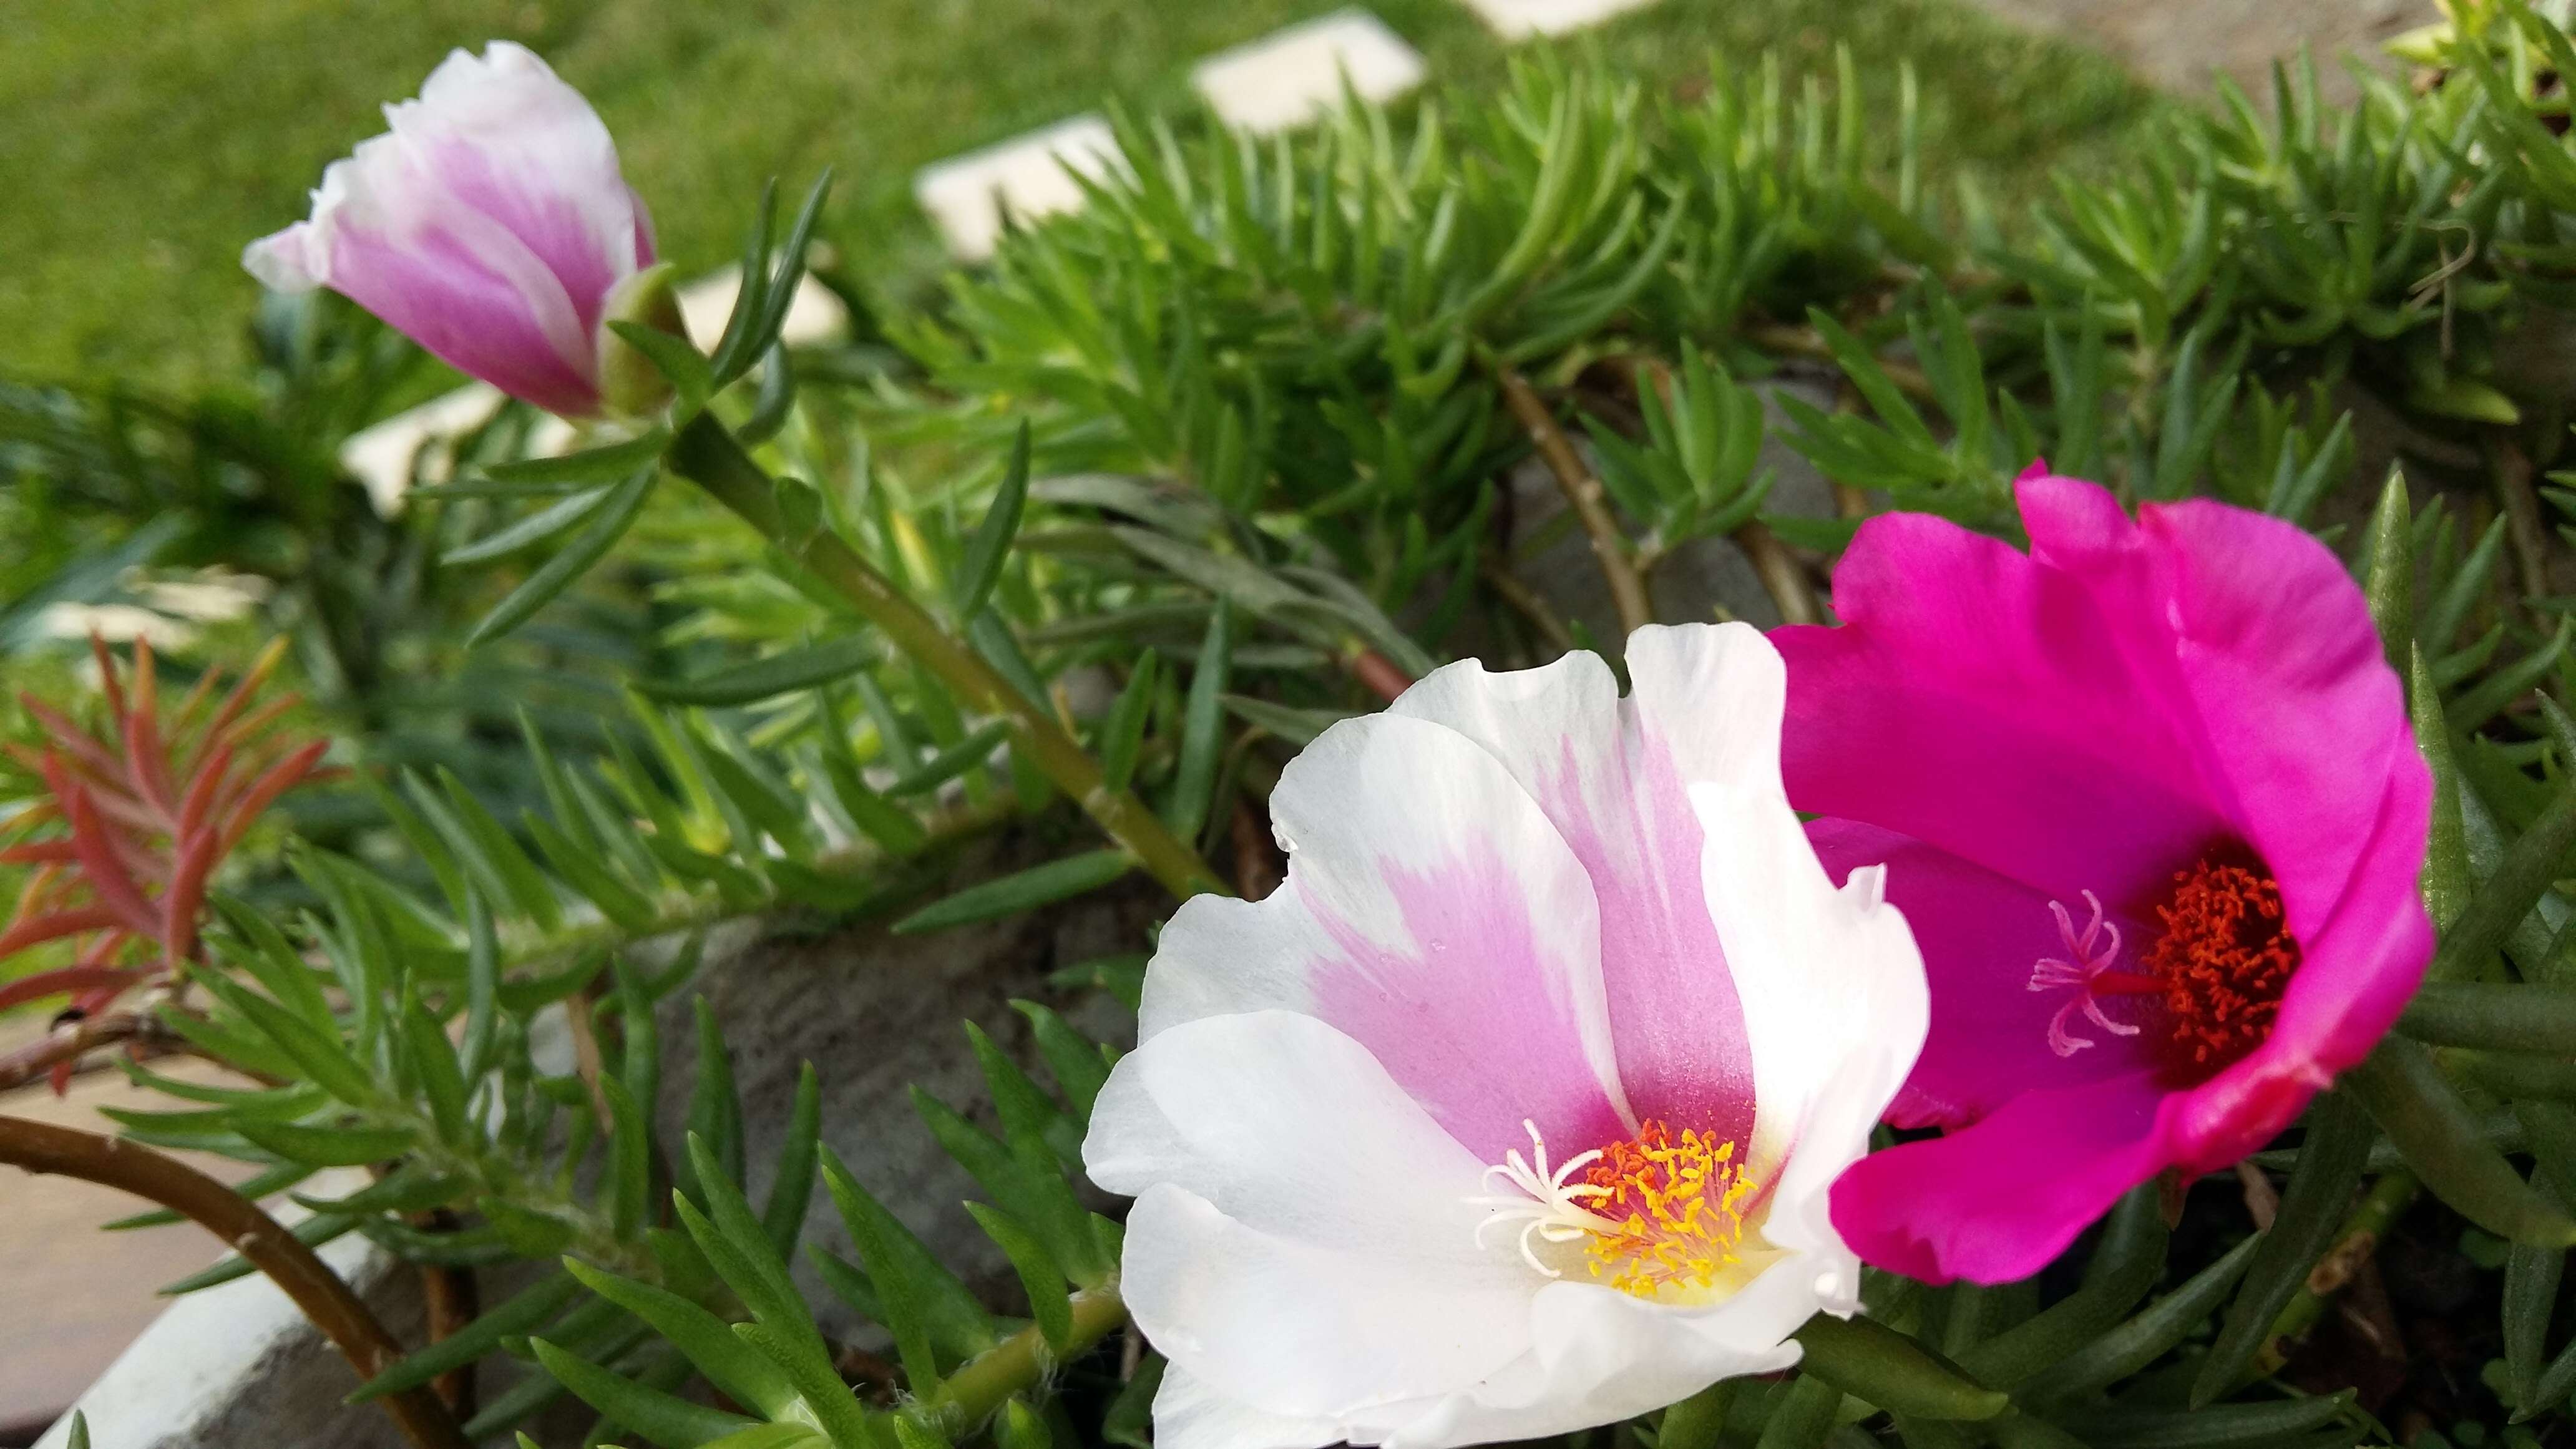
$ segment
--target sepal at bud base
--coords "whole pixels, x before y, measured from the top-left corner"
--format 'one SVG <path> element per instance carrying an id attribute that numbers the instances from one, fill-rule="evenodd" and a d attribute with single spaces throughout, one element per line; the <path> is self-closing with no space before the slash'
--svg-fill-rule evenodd
<path id="1" fill-rule="evenodd" d="M 623 322 L 642 326 L 688 341 L 688 333 L 674 283 L 675 268 L 667 261 L 644 269 L 622 280 L 607 296 L 598 335 L 600 396 L 604 409 L 614 415 L 647 416 L 668 406 L 675 391 L 672 381 L 651 357 L 616 331 L 612 324 Z"/>
<path id="2" fill-rule="evenodd" d="M 2381 50 L 2392 57 L 2416 66 L 2437 68 L 2447 66 L 2452 58 L 2452 51 L 2457 42 L 2457 28 L 2450 22 L 2444 21 L 2422 26 L 2402 33 L 2383 42 Z"/>

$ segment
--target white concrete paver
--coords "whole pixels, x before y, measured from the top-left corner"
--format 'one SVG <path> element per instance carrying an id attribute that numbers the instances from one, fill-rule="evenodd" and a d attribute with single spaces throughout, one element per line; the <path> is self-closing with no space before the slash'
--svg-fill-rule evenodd
<path id="1" fill-rule="evenodd" d="M 1384 101 L 1420 86 L 1427 73 L 1423 57 L 1375 15 L 1355 7 L 1294 25 L 1207 58 L 1193 70 L 1193 86 L 1224 122 L 1260 135 L 1299 126 L 1331 110 L 1340 102 L 1346 75 L 1351 89 L 1363 100 Z"/>
<path id="2" fill-rule="evenodd" d="M 1108 176 L 1119 163 L 1115 138 L 1104 117 L 1084 114 L 924 168 L 915 178 L 915 198 L 939 226 L 953 255 L 967 261 L 989 257 L 1002 233 L 1005 215 L 1023 221 L 1080 207 L 1085 197 L 1076 175 L 1095 180 Z"/>
<path id="3" fill-rule="evenodd" d="M 1650 0 L 1463 0 L 1503 40 L 1516 41 L 1536 36 L 1556 36 L 1587 28 L 1654 2 Z"/>
<path id="4" fill-rule="evenodd" d="M 781 323 L 779 338 L 790 348 L 803 348 L 836 340 L 846 335 L 850 324 L 848 309 L 839 296 L 809 275 L 800 275 L 798 288 Z M 678 288 L 677 297 L 689 335 L 702 347 L 712 348 L 728 321 L 740 289 L 740 266 L 730 265 Z"/>

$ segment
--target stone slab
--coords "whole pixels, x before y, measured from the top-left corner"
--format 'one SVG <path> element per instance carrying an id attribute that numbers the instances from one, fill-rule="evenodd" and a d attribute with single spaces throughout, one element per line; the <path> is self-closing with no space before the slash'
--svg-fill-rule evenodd
<path id="1" fill-rule="evenodd" d="M 847 306 L 836 293 L 809 275 L 803 275 L 781 323 L 779 339 L 791 348 L 813 347 L 841 339 L 849 333 L 850 318 Z M 679 288 L 677 297 L 689 335 L 702 347 L 711 349 L 723 332 L 740 291 L 740 266 L 730 265 Z"/>
<path id="2" fill-rule="evenodd" d="M 1420 86 L 1427 73 L 1423 58 L 1385 23 L 1366 10 L 1350 9 L 1284 28 L 1262 38 L 1213 55 L 1193 70 L 1192 85 L 1223 121 L 1240 130 L 1263 134 L 1301 126 L 1339 105 L 1345 84 L 1363 100 L 1384 101 Z"/>
<path id="3" fill-rule="evenodd" d="M 1076 176 L 1099 180 L 1118 166 L 1118 147 L 1106 119 L 1086 113 L 989 147 L 933 164 L 917 174 L 914 185 L 916 200 L 937 224 L 953 255 L 964 261 L 989 257 L 1003 232 L 1005 215 L 1020 222 L 1081 207 L 1085 198 Z"/>
<path id="4" fill-rule="evenodd" d="M 0 1431 L 48 1422 L 172 1303 L 156 1294 L 159 1286 L 205 1268 L 222 1255 L 222 1245 L 194 1225 L 181 1224 L 113 1234 L 99 1232 L 100 1224 L 147 1210 L 150 1205 L 101 1185 L 0 1169 L 0 1217 L 9 1251 L 0 1254 L 0 1303 L 14 1310 L 0 1313 Z M 98 1114 L 102 1105 L 166 1110 L 168 1099 L 134 1086 L 114 1072 L 84 1074 L 59 1098 L 40 1088 L 10 1094 L 5 1109 L 15 1116 L 93 1131 L 113 1132 L 114 1124 Z M 0 1050 L 25 1043 L 45 1029 L 42 1015 L 22 1014 L 0 1024 Z M 154 1070 L 190 1080 L 228 1082 L 218 1071 L 185 1058 L 155 1062 Z M 248 1174 L 245 1165 L 193 1154 L 191 1164 L 232 1181 Z"/>
<path id="5" fill-rule="evenodd" d="M 1654 2 L 1651 0 L 1464 0 L 1468 7 L 1504 41 L 1517 41 L 1540 36 L 1556 36 L 1586 29 Z"/>

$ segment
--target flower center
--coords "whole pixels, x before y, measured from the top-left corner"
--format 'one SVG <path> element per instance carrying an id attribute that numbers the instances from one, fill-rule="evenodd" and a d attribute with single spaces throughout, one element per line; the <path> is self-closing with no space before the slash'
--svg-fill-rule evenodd
<path id="1" fill-rule="evenodd" d="M 1524 1121 L 1533 1146 L 1530 1159 L 1514 1148 L 1503 1163 L 1486 1169 L 1488 1181 L 1498 1177 L 1515 1192 L 1469 1200 L 1494 1211 L 1476 1230 L 1480 1244 L 1489 1228 L 1519 1223 L 1521 1256 L 1547 1277 L 1563 1277 L 1565 1271 L 1542 1256 L 1542 1246 L 1581 1243 L 1589 1274 L 1622 1291 L 1644 1298 L 1700 1298 L 1722 1287 L 1728 1269 L 1740 1266 L 1746 1207 L 1759 1187 L 1735 1159 L 1735 1144 L 1688 1128 L 1676 1137 L 1663 1121 L 1649 1119 L 1635 1138 L 1578 1155 L 1550 1171 L 1545 1146 L 1535 1123 Z"/>
<path id="2" fill-rule="evenodd" d="M 2139 971 L 2117 969 L 2122 936 L 2091 892 L 2083 893 L 2091 919 L 2079 932 L 2063 903 L 2051 902 L 2066 954 L 2036 961 L 2027 988 L 2035 992 L 2072 989 L 2075 994 L 2049 1021 L 2048 1044 L 2062 1057 L 2094 1045 L 2068 1028 L 2079 1011 L 2097 1028 L 2122 1036 L 2137 1036 L 2140 1026 L 2119 1022 L 2104 1012 L 2100 997 L 2161 996 L 2174 1065 L 2205 1074 L 2238 1060 L 2269 1036 L 2284 990 L 2301 957 L 2286 927 L 2278 883 L 2249 850 L 2223 845 L 2174 875 L 2172 890 L 2154 909 L 2161 931 L 2139 957 Z"/>
<path id="3" fill-rule="evenodd" d="M 2171 903 L 2157 907 L 2164 933 L 2145 955 L 2145 963 L 2161 978 L 2166 1009 L 2174 1025 L 2174 1041 L 2197 1066 L 2222 1067 L 2250 1051 L 2269 1035 L 2288 981 L 2299 962 L 2298 948 L 2286 930 L 2278 882 L 2258 866 L 2206 858 L 2178 874 Z"/>

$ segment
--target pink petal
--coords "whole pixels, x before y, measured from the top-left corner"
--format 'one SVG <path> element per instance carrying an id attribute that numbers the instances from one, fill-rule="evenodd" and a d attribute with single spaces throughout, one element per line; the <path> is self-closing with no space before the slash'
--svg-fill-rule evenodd
<path id="1" fill-rule="evenodd" d="M 1827 1311 L 1847 1314 L 1857 1307 L 1858 1273 L 1831 1221 L 1828 1194 L 1838 1173 L 1869 1150 L 1872 1133 L 1916 1065 L 1928 1029 L 1931 1004 L 1921 955 L 1904 915 L 1885 899 L 1882 869 L 1855 870 L 1838 889 L 1776 785 L 1712 782 L 1691 789 L 1711 839 L 1703 877 L 1742 1001 L 1754 1056 L 1759 1111 L 1748 1165 L 1768 1189 L 1763 1238 L 1809 1264 L 1807 1283 Z"/>
<path id="2" fill-rule="evenodd" d="M 2163 1092 L 2144 1074 L 2129 1074 L 2078 1085 L 2025 1092 L 1969 1129 L 1873 1153 L 1846 1171 L 1832 1189 L 1833 1221 L 1853 1249 L 1868 1263 L 1933 1285 L 1960 1279 L 1992 1284 L 2024 1279 L 2046 1266 L 2125 1191 L 2155 1174 L 2167 1161 L 2158 1129 Z"/>
<path id="3" fill-rule="evenodd" d="M 428 78 L 419 100 L 387 108 L 392 131 L 417 149 L 452 201 L 499 222 L 551 271 L 575 305 L 586 333 L 598 325 L 600 304 L 617 282 L 650 262 L 640 207 L 622 175 L 612 137 L 590 104 L 525 47 L 497 41 L 479 58 L 457 50 Z"/>
<path id="4" fill-rule="evenodd" d="M 397 239 L 346 224 L 335 232 L 331 285 L 458 370 L 551 412 L 580 417 L 598 411 L 594 350 L 567 351 L 568 325 L 576 325 L 576 313 L 558 285 L 500 233 L 465 239 L 454 226 Z"/>
<path id="5" fill-rule="evenodd" d="M 1773 653 L 1749 627 L 1641 629 L 1627 644 L 1633 692 L 1623 700 L 1608 667 L 1591 652 L 1573 652 L 1540 669 L 1496 674 L 1469 660 L 1435 671 L 1393 704 L 1388 713 L 1435 721 L 1472 739 L 1502 764 L 1539 805 L 1579 861 L 1600 904 L 1602 966 L 1621 1079 L 1636 1113 L 1749 1143 L 1755 1114 L 1751 1056 L 1740 1003 L 1702 886 L 1704 830 L 1688 795 L 1691 784 L 1754 775 L 1774 781 L 1780 671 Z"/>
<path id="6" fill-rule="evenodd" d="M 286 289 L 327 285 L 349 296 L 457 368 L 551 411 L 576 416 L 596 412 L 597 331 L 610 290 L 650 260 L 649 222 L 619 170 L 612 140 L 587 102 L 524 48 L 496 41 L 481 58 L 457 51 L 429 78 L 420 99 L 387 108 L 391 133 L 368 141 L 326 171 L 310 220 L 252 245 L 244 264 L 266 284 Z"/>
<path id="7" fill-rule="evenodd" d="M 1486 1163 L 1529 1145 L 1522 1121 L 1535 1120 L 1559 1160 L 1635 1130 L 1619 1090 L 1600 978 L 1600 913 L 1584 870 L 1537 806 L 1495 759 L 1456 732 L 1418 720 L 1382 715 L 1334 726 L 1289 765 L 1271 801 L 1278 834 L 1291 853 L 1286 883 L 1260 903 L 1202 897 L 1185 904 L 1165 929 L 1146 985 L 1141 1038 L 1202 1017 L 1279 1008 L 1319 1017 L 1366 1046 L 1433 1118 Z"/>
<path id="8" fill-rule="evenodd" d="M 2080 1022 L 2074 1032 L 2094 1045 L 2061 1057 L 2048 1044 L 2048 1023 L 2075 996 L 2071 990 L 2029 990 L 2032 967 L 2040 958 L 2069 956 L 2047 897 L 2013 880 L 1895 833 L 1845 820 L 1812 821 L 1808 835 L 1829 874 L 1839 882 L 1855 867 L 1886 864 L 1886 897 L 1909 922 L 1932 979 L 1930 1028 L 1921 1057 L 1886 1117 L 1898 1127 L 1964 1126 L 2030 1089 L 2078 1085 L 2149 1070 L 2162 1009 L 2148 995 L 2108 998 L 2103 1008 L 2115 1021 L 2146 1026 L 2138 1036 L 2123 1037 Z M 2120 960 L 2134 971 L 2134 949 L 2147 935 L 2136 923 L 2116 921 L 2125 937 Z M 2080 900 L 2066 903 L 2080 930 L 2090 913 Z"/>

